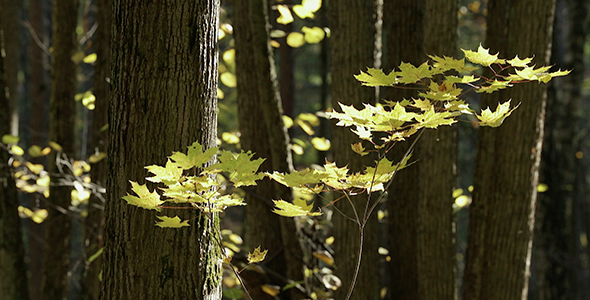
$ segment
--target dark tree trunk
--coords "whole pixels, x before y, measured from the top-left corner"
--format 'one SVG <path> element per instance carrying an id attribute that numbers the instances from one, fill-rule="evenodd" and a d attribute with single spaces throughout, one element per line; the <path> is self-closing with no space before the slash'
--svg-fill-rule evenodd
<path id="1" fill-rule="evenodd" d="M 455 182 L 456 138 L 455 129 L 445 126 L 435 130 L 427 130 L 423 133 L 412 152 L 412 157 L 417 163 L 402 171 L 396 176 L 389 190 L 390 199 L 388 203 L 389 221 L 390 254 L 392 259 L 390 267 L 391 275 L 389 286 L 392 299 L 452 299 L 456 297 L 455 272 L 455 253 L 453 225 L 452 193 Z M 418 65 L 427 60 L 426 54 L 441 56 L 455 56 L 457 36 L 457 5 L 443 0 L 433 1 L 385 0 L 384 5 L 384 30 L 387 42 L 385 55 L 386 67 L 388 71 L 398 66 L 402 61 Z M 417 96 L 412 91 L 392 88 L 382 91 L 383 98 L 394 101 Z M 392 155 L 396 160 L 402 159 L 413 139 L 395 146 Z"/>
<path id="2" fill-rule="evenodd" d="M 366 68 L 375 66 L 376 61 L 375 50 L 375 40 L 377 32 L 376 2 L 363 0 L 349 0 L 345 1 L 328 1 L 328 18 L 332 34 L 330 42 L 332 85 L 332 107 L 339 110 L 339 102 L 348 105 L 353 105 L 358 109 L 363 108 L 362 103 L 375 103 L 376 93 L 373 88 L 363 87 L 354 79 L 353 75 Z M 335 291 L 334 299 L 345 299 L 353 279 L 357 262 L 360 243 L 359 226 L 335 210 L 333 217 L 334 251 L 335 262 L 337 267 L 336 274 L 342 281 L 342 287 Z M 364 229 L 364 246 L 360 271 L 352 299 L 378 299 L 381 281 L 377 280 L 380 266 L 378 250 L 378 228 L 377 219 L 374 215 Z M 367 155 L 364 159 L 352 151 L 350 145 L 359 141 L 358 137 L 347 128 L 333 126 L 332 147 L 336 164 L 340 167 L 347 165 L 353 171 L 361 171 L 363 167 L 374 163 Z M 347 216 L 355 217 L 351 205 L 344 199 L 335 204 L 340 211 Z M 351 198 L 362 218 L 367 199 L 362 195 Z"/>
<path id="3" fill-rule="evenodd" d="M 108 111 L 110 84 L 110 45 L 112 14 L 112 0 L 98 0 L 98 6 L 97 17 L 98 27 L 95 34 L 95 43 L 97 58 L 94 67 L 94 85 L 93 92 L 96 98 L 95 108 L 92 112 L 92 122 L 91 153 L 96 154 L 107 153 L 107 139 Z M 95 261 L 87 261 L 103 248 L 104 206 L 103 194 L 95 194 L 90 197 L 88 208 L 88 215 L 86 219 L 84 243 L 86 256 L 86 266 L 82 281 L 82 300 L 98 299 L 100 288 L 99 276 L 102 263 L 102 255 L 96 256 Z M 92 164 L 90 175 L 94 183 L 102 187 L 106 187 L 107 175 L 106 171 L 107 165 L 107 158 Z"/>
<path id="4" fill-rule="evenodd" d="M 11 110 L 10 121 L 13 132 L 18 132 L 18 117 L 16 107 L 18 99 L 18 88 L 18 69 L 20 46 L 20 8 L 19 1 L 9 0 L 0 0 L 0 7 L 2 8 L 0 16 L 0 27 L 3 29 L 5 58 L 4 63 L 4 78 L 5 84 L 10 94 L 8 98 L 9 104 L 13 109 Z"/>
<path id="5" fill-rule="evenodd" d="M 268 31 L 267 2 L 263 0 L 234 1 L 235 20 L 234 18 L 236 49 L 236 72 L 238 79 L 238 114 L 241 136 L 241 145 L 243 150 L 249 150 L 266 159 L 260 170 L 269 171 L 289 172 L 292 168 L 292 161 L 286 129 L 282 124 L 281 116 L 283 112 L 277 86 L 275 68 L 269 41 Z M 259 246 L 269 250 L 269 258 L 263 264 L 275 273 L 274 284 L 284 285 L 288 283 L 285 279 L 297 281 L 303 280 L 302 272 L 303 268 L 301 247 L 298 241 L 294 219 L 280 217 L 272 212 L 273 205 L 272 199 L 292 200 L 292 193 L 290 189 L 264 178 L 254 187 L 247 190 L 246 223 L 246 238 L 249 249 Z M 255 299 L 273 299 L 270 295 L 263 293 L 259 286 L 249 289 Z M 297 299 L 305 298 L 305 295 L 294 288 L 282 295 L 282 299 L 292 298 Z"/>
<path id="6" fill-rule="evenodd" d="M 78 11 L 78 0 L 55 0 L 53 4 L 53 21 L 51 71 L 50 122 L 49 140 L 58 143 L 62 149 L 53 151 L 49 158 L 49 165 L 48 169 L 51 176 L 51 185 L 48 207 L 49 215 L 45 221 L 46 225 L 42 290 L 44 299 L 63 299 L 67 296 L 68 282 L 68 274 L 70 263 L 71 226 L 71 219 L 67 213 L 71 202 L 70 194 L 72 189 L 62 183 L 63 175 L 68 174 L 68 169 L 64 164 L 63 159 L 73 159 L 75 151 L 75 107 L 74 96 L 76 92 L 76 66 L 71 58 L 77 49 L 76 30 Z"/>
<path id="7" fill-rule="evenodd" d="M 557 68 L 573 70 L 567 77 L 555 78 L 549 88 L 545 126 L 546 129 L 541 162 L 541 182 L 548 186 L 548 191 L 539 195 L 534 246 L 535 254 L 533 258 L 536 271 L 535 299 L 549 300 L 578 299 L 577 295 L 584 295 L 577 292 L 579 267 L 583 264 L 578 254 L 579 232 L 577 224 L 582 222 L 573 211 L 581 206 L 576 195 L 580 189 L 573 187 L 579 182 L 576 178 L 576 165 L 580 163 L 575 153 L 579 150 L 579 127 L 582 83 L 584 78 L 584 53 L 583 48 L 586 37 L 587 11 L 587 2 L 578 0 L 557 0 L 553 40 L 552 63 Z"/>
<path id="8" fill-rule="evenodd" d="M 154 227 L 156 213 L 128 205 L 121 199 L 129 188 L 129 180 L 145 183 L 146 172 L 143 166 L 166 163 L 166 157 L 174 151 L 186 151 L 186 147 L 196 141 L 209 148 L 215 145 L 217 114 L 217 55 L 216 51 L 219 1 L 171 1 L 115 0 L 113 7 L 111 66 L 113 87 L 109 107 L 109 129 L 107 195 L 105 213 L 105 241 L 101 299 L 221 299 L 221 251 L 216 240 L 220 222 L 216 213 L 211 218 L 194 210 L 164 209 L 162 213 L 191 220 L 191 226 L 176 229 Z"/>
<path id="9" fill-rule="evenodd" d="M 4 148 L 0 148 L 0 200 L 0 234 L 0 292 L 0 300 L 24 300 L 29 299 L 28 295 L 26 267 L 24 260 L 24 249 L 21 232 L 21 225 L 18 213 L 18 207 L 19 203 L 15 183 L 11 172 L 11 168 L 8 164 L 10 155 Z M 10 118 L 12 110 L 10 108 L 8 95 L 10 95 L 6 85 L 4 70 L 4 57 L 0 54 L 0 107 L 6 108 L 0 110 L 0 137 L 10 133 Z M 0 26 L 0 53 L 3 51 L 3 27 Z M 0 4 L 0 16 L 4 8 Z"/>
<path id="10" fill-rule="evenodd" d="M 481 107 L 495 109 L 498 103 L 513 99 L 513 105 L 520 102 L 520 107 L 498 128 L 481 128 L 478 140 L 473 199 L 470 210 L 467 258 L 464 279 L 464 299 L 523 299 L 527 297 L 530 272 L 530 263 L 538 179 L 546 99 L 546 88 L 536 83 L 531 83 L 483 96 Z M 490 53 L 498 52 L 506 58 L 535 56 L 535 65 L 549 65 L 554 6 L 554 0 L 531 0 L 513 1 L 497 0 L 489 2 L 488 12 L 487 46 L 491 48 Z"/>

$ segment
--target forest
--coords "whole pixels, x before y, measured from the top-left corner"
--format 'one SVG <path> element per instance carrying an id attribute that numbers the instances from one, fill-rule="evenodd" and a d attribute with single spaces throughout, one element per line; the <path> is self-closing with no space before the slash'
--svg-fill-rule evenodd
<path id="1" fill-rule="evenodd" d="M 590 2 L 583 0 L 0 0 L 0 300 L 228 299 L 441 300 L 586 300 L 590 294 L 590 129 Z"/>

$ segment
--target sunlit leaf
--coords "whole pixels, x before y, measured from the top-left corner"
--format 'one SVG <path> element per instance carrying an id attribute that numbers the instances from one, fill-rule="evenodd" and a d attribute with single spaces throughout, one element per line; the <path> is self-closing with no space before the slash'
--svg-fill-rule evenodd
<path id="1" fill-rule="evenodd" d="M 21 156 L 25 153 L 23 149 L 17 145 L 12 145 L 10 149 L 10 150 L 14 155 Z"/>
<path id="2" fill-rule="evenodd" d="M 240 138 L 237 134 L 228 132 L 223 132 L 222 135 L 222 140 L 227 143 L 230 144 L 237 144 L 240 142 Z"/>
<path id="3" fill-rule="evenodd" d="M 294 21 L 294 19 L 287 5 L 279 5 L 278 4 L 277 9 L 279 13 L 279 17 L 276 20 L 277 23 L 286 25 Z"/>
<path id="4" fill-rule="evenodd" d="M 161 206 L 164 202 L 160 200 L 160 196 L 155 192 L 150 192 L 146 185 L 141 185 L 134 181 L 130 181 L 132 188 L 133 192 L 135 192 L 137 196 L 129 194 L 121 198 L 129 203 L 128 204 L 137 206 L 143 208 L 147 209 L 151 209 L 159 211 Z"/>
<path id="5" fill-rule="evenodd" d="M 496 127 L 500 126 L 503 122 L 518 106 L 518 105 L 512 109 L 510 109 L 510 100 L 504 103 L 497 106 L 496 111 L 493 112 L 488 108 L 482 111 L 481 115 L 476 115 L 480 121 L 479 126 L 485 126 Z"/>
<path id="6" fill-rule="evenodd" d="M 279 215 L 287 217 L 308 216 L 318 216 L 322 214 L 321 212 L 313 212 L 307 211 L 301 207 L 285 201 L 283 200 L 272 200 L 275 204 L 275 208 L 273 212 Z"/>
<path id="7" fill-rule="evenodd" d="M 325 35 L 325 33 L 323 29 L 319 27 L 315 27 L 311 28 L 303 26 L 301 30 L 305 34 L 304 38 L 306 43 L 313 44 L 318 43 L 324 39 Z"/>
<path id="8" fill-rule="evenodd" d="M 320 151 L 326 151 L 330 149 L 331 145 L 329 140 L 323 137 L 315 137 L 313 138 L 312 138 L 311 142 L 315 149 L 319 150 Z"/>
<path id="9" fill-rule="evenodd" d="M 190 224 L 188 224 L 188 220 L 186 220 L 182 221 L 178 216 L 173 217 L 161 216 L 157 216 L 157 218 L 161 220 L 160 221 L 156 221 L 156 226 L 163 228 L 179 228 L 183 227 L 190 226 Z"/>
<path id="10" fill-rule="evenodd" d="M 220 75 L 220 81 L 226 86 L 230 88 L 233 88 L 237 86 L 237 81 L 236 77 L 233 73 L 229 72 L 225 72 Z"/>
<path id="11" fill-rule="evenodd" d="M 104 152 L 99 152 L 90 156 L 88 160 L 91 163 L 96 163 L 100 161 L 105 158 L 106 158 L 107 154 Z"/>
<path id="12" fill-rule="evenodd" d="M 185 169 L 190 169 L 194 167 L 200 167 L 207 162 L 211 160 L 216 153 L 218 149 L 217 147 L 210 148 L 203 152 L 203 146 L 196 142 L 189 146 L 186 156 L 183 152 L 175 152 L 169 157 L 173 160 L 181 167 Z"/>
<path id="13" fill-rule="evenodd" d="M 249 264 L 257 263 L 263 261 L 265 258 L 268 251 L 268 250 L 261 251 L 261 249 L 259 245 L 257 248 L 255 248 L 253 252 L 249 253 L 248 254 L 247 259 Z"/>
<path id="14" fill-rule="evenodd" d="M 10 144 L 17 144 L 19 140 L 19 137 L 17 136 L 15 136 L 8 134 L 2 136 L 2 143 L 7 145 Z"/>
<path id="15" fill-rule="evenodd" d="M 489 49 L 484 49 L 480 43 L 477 52 L 462 49 L 465 55 L 465 58 L 471 62 L 487 67 L 495 63 L 503 63 L 506 61 L 503 59 L 499 59 L 498 54 L 492 55 L 489 53 Z"/>
<path id="16" fill-rule="evenodd" d="M 82 62 L 89 64 L 94 63 L 97 59 L 97 55 L 96 53 L 92 53 L 83 58 Z"/>
<path id="17" fill-rule="evenodd" d="M 304 43 L 305 45 L 305 38 L 303 34 L 298 32 L 292 32 L 287 36 L 286 41 L 286 42 L 290 47 L 295 48 L 301 47 Z"/>

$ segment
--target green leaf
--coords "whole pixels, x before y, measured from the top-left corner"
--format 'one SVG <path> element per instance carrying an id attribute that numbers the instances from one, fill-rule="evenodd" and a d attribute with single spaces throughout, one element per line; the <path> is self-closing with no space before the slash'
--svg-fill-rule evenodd
<path id="1" fill-rule="evenodd" d="M 382 69 L 368 68 L 367 72 L 362 72 L 358 75 L 354 75 L 355 78 L 365 86 L 392 86 L 398 83 L 397 78 L 397 74 L 393 71 L 388 74 L 385 74 Z"/>
<path id="2" fill-rule="evenodd" d="M 97 60 L 97 54 L 95 53 L 93 53 L 88 55 L 82 59 L 83 62 L 88 64 L 93 63 Z"/>
<path id="3" fill-rule="evenodd" d="M 277 9 L 279 13 L 279 17 L 276 20 L 277 23 L 285 25 L 293 22 L 295 20 L 294 19 L 287 5 L 279 5 L 278 4 Z"/>
<path id="4" fill-rule="evenodd" d="M 88 263 L 92 263 L 95 260 L 102 255 L 104 247 L 102 247 L 96 251 L 93 255 L 88 258 Z"/>
<path id="5" fill-rule="evenodd" d="M 458 121 L 454 118 L 457 114 L 450 112 L 436 112 L 434 105 L 430 110 L 426 111 L 421 115 L 416 115 L 416 121 L 418 121 L 417 128 L 436 128 L 442 125 L 450 125 Z"/>
<path id="6" fill-rule="evenodd" d="M 166 164 L 166 167 L 162 167 L 157 165 L 146 166 L 145 168 L 151 173 L 156 176 L 150 177 L 146 177 L 146 180 L 157 183 L 163 183 L 167 185 L 173 184 L 179 181 L 180 177 L 182 176 L 183 170 L 178 164 L 168 160 Z"/>
<path id="7" fill-rule="evenodd" d="M 263 261 L 268 251 L 268 250 L 261 251 L 261 249 L 259 245 L 252 253 L 248 253 L 247 259 L 249 264 L 257 263 Z"/>
<path id="8" fill-rule="evenodd" d="M 100 161 L 105 158 L 106 158 L 107 154 L 104 152 L 99 152 L 90 156 L 88 160 L 91 163 L 96 163 Z"/>
<path id="9" fill-rule="evenodd" d="M 311 142 L 315 149 L 319 150 L 320 151 L 326 151 L 330 149 L 331 145 L 329 140 L 323 137 L 315 137 L 313 138 L 312 138 Z"/>
<path id="10" fill-rule="evenodd" d="M 510 99 L 506 102 L 498 105 L 495 112 L 492 112 L 489 107 L 482 111 L 482 115 L 476 115 L 480 121 L 479 126 L 485 126 L 496 127 L 500 126 L 503 122 L 519 105 L 510 110 Z"/>
<path id="11" fill-rule="evenodd" d="M 156 217 L 160 219 L 160 221 L 156 221 L 156 226 L 163 228 L 178 228 L 190 226 L 188 223 L 188 220 L 181 221 L 181 220 L 178 216 L 172 217 L 162 216 L 158 216 Z"/>
<path id="12" fill-rule="evenodd" d="M 312 212 L 304 210 L 302 207 L 293 204 L 282 200 L 273 200 L 276 207 L 273 212 L 279 215 L 288 217 L 309 216 L 318 216 L 322 214 L 321 212 Z"/>
<path id="13" fill-rule="evenodd" d="M 305 34 L 304 38 L 307 43 L 309 44 L 313 44 L 318 43 L 324 39 L 325 35 L 325 33 L 323 29 L 319 27 L 315 27 L 311 28 L 303 26 L 301 30 Z"/>
<path id="14" fill-rule="evenodd" d="M 160 205 L 164 203 L 164 201 L 161 201 L 159 196 L 157 192 L 150 192 L 146 185 L 141 185 L 134 181 L 130 181 L 132 187 L 132 191 L 136 193 L 137 197 L 129 194 L 121 198 L 129 203 L 128 204 L 137 206 L 142 208 L 155 210 L 160 211 Z"/>
<path id="15" fill-rule="evenodd" d="M 8 134 L 2 136 L 2 143 L 6 145 L 11 144 L 17 144 L 19 140 L 19 137 L 17 136 L 15 136 Z"/>
<path id="16" fill-rule="evenodd" d="M 497 79 L 490 83 L 488 81 L 487 85 L 483 85 L 478 88 L 475 89 L 476 92 L 481 93 L 490 93 L 494 92 L 498 90 L 505 89 L 509 87 L 513 87 L 510 80 L 504 81 L 498 81 Z"/>
<path id="17" fill-rule="evenodd" d="M 491 65 L 495 63 L 503 63 L 506 61 L 503 59 L 499 59 L 497 54 L 493 55 L 489 54 L 489 49 L 484 49 L 480 43 L 477 52 L 461 49 L 464 53 L 466 59 L 473 63 L 481 65 L 486 67 Z"/>
<path id="18" fill-rule="evenodd" d="M 297 5 L 293 6 L 293 10 L 298 17 L 302 19 L 309 18 L 314 18 L 314 13 L 318 11 L 321 7 L 322 0 L 302 0 L 301 5 Z"/>
<path id="19" fill-rule="evenodd" d="M 532 59 L 533 58 L 526 58 L 522 60 L 516 54 L 515 58 L 505 61 L 509 64 L 514 67 L 528 67 L 528 64 L 531 63 Z"/>
<path id="20" fill-rule="evenodd" d="M 254 153 L 250 152 L 250 151 L 237 154 L 227 151 L 223 151 L 218 158 L 219 162 L 205 169 L 207 173 L 229 172 L 229 180 L 233 182 L 236 187 L 255 185 L 255 181 L 263 178 L 265 174 L 256 173 L 265 159 L 261 158 L 252 160 Z"/>
<path id="21" fill-rule="evenodd" d="M 368 155 L 370 153 L 365 150 L 367 149 L 363 147 L 361 142 L 358 143 L 354 144 L 351 145 L 352 150 L 356 153 L 362 156 Z"/>
<path id="22" fill-rule="evenodd" d="M 434 72 L 438 73 L 442 73 L 446 71 L 453 70 L 460 72 L 469 72 L 473 71 L 477 69 L 476 67 L 465 67 L 465 59 L 461 59 L 459 60 L 451 57 L 443 56 L 442 58 L 437 56 L 431 55 L 427 55 L 434 61 L 433 66 Z"/>
<path id="23" fill-rule="evenodd" d="M 204 164 L 211 160 L 216 153 L 217 153 L 218 147 L 213 147 L 203 152 L 203 146 L 198 143 L 199 142 L 194 142 L 188 149 L 187 155 L 180 152 L 175 152 L 169 157 L 176 162 L 178 166 L 179 166 L 186 170 L 195 167 L 200 167 Z"/>
<path id="24" fill-rule="evenodd" d="M 433 73 L 430 69 L 430 67 L 426 61 L 418 67 L 413 66 L 413 65 L 408 63 L 402 62 L 399 67 L 400 71 L 396 73 L 401 77 L 397 78 L 399 83 L 410 84 L 418 82 L 425 78 L 432 78 Z"/>

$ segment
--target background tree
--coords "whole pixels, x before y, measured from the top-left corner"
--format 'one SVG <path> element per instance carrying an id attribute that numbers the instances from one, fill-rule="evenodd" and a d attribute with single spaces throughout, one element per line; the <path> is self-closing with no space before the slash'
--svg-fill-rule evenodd
<path id="1" fill-rule="evenodd" d="M 95 46 L 97 58 L 94 67 L 95 71 L 93 93 L 96 98 L 96 104 L 92 114 L 92 125 L 91 150 L 99 161 L 93 164 L 90 174 L 93 182 L 101 186 L 106 186 L 107 172 L 107 159 L 100 159 L 106 154 L 108 138 L 107 134 L 109 129 L 104 127 L 108 125 L 108 108 L 110 92 L 110 45 L 112 14 L 112 0 L 98 0 L 97 5 L 97 17 L 98 27 L 95 34 L 96 41 Z M 92 195 L 89 201 L 87 218 L 85 224 L 85 235 L 84 239 L 86 264 L 82 284 L 82 299 L 98 299 L 100 288 L 100 282 L 99 278 L 102 262 L 102 255 L 94 256 L 103 248 L 104 204 L 104 198 L 100 195 Z M 95 257 L 93 261 L 88 260 Z"/>
<path id="2" fill-rule="evenodd" d="M 546 98 L 545 86 L 531 83 L 483 96 L 482 106 L 494 109 L 499 101 L 504 102 L 512 98 L 522 101 L 519 107 L 500 128 L 481 128 L 479 133 L 474 184 L 473 202 L 470 207 L 470 214 L 467 258 L 464 279 L 464 299 L 526 299 L 528 287 L 536 197 Z M 551 33 L 553 21 L 554 0 L 534 1 L 509 1 L 497 0 L 489 2 L 486 44 L 491 48 L 490 53 L 500 52 L 506 58 L 535 56 L 536 65 L 548 65 L 551 46 Z"/>
<path id="3" fill-rule="evenodd" d="M 362 103 L 375 103 L 376 97 L 374 89 L 361 86 L 354 78 L 352 74 L 357 74 L 369 66 L 380 67 L 376 64 L 375 45 L 378 17 L 377 10 L 379 6 L 374 1 L 358 0 L 347 0 L 345 1 L 331 1 L 327 3 L 329 23 L 332 34 L 330 42 L 332 85 L 332 107 L 339 109 L 339 102 L 348 105 L 353 105 L 358 109 L 363 108 Z M 334 211 L 333 218 L 334 252 L 336 267 L 336 274 L 342 281 L 342 287 L 335 291 L 334 299 L 345 299 L 357 264 L 359 242 L 359 225 L 345 216 L 354 217 L 353 209 L 348 200 L 344 199 L 336 202 L 335 207 L 340 211 Z M 371 218 L 366 227 L 360 229 L 364 237 L 364 243 L 362 261 L 353 299 L 375 299 L 379 298 L 380 281 L 374 279 L 379 278 L 378 229 L 377 218 Z M 351 149 L 351 144 L 358 142 L 358 137 L 347 128 L 332 126 L 332 148 L 334 155 L 334 160 L 340 168 L 345 165 L 353 172 L 359 171 L 365 166 L 374 163 L 369 156 L 362 158 Z M 353 202 L 361 216 L 365 210 L 366 198 L 363 194 L 352 198 Z M 335 193 L 335 197 L 342 196 Z"/>
<path id="4" fill-rule="evenodd" d="M 455 268 L 456 252 L 454 244 L 452 193 L 455 182 L 456 138 L 456 128 L 444 126 L 434 130 L 424 130 L 412 152 L 412 159 L 418 162 L 397 174 L 389 190 L 388 211 L 388 233 L 391 262 L 388 269 L 391 275 L 388 286 L 392 299 L 452 299 L 456 297 Z M 399 66 L 401 62 L 408 62 L 418 66 L 428 59 L 427 55 L 446 56 L 456 57 L 457 49 L 457 3 L 446 1 L 400 0 L 384 0 L 384 29 L 386 45 L 384 53 L 385 69 L 391 70 Z M 394 101 L 399 101 L 418 96 L 414 91 L 395 88 L 389 88 L 382 91 L 383 98 Z M 413 139 L 394 146 L 392 155 L 397 160 L 402 159 Z"/>
<path id="5" fill-rule="evenodd" d="M 266 160 L 261 166 L 260 171 L 271 171 L 288 172 L 292 170 L 292 160 L 286 128 L 282 124 L 282 107 L 277 85 L 275 68 L 269 41 L 268 4 L 265 0 L 234 1 L 234 40 L 235 38 L 238 114 L 241 146 L 244 151 L 250 150 Z M 255 186 L 247 189 L 246 202 L 246 239 L 249 250 L 258 246 L 269 251 L 269 256 L 262 265 L 272 270 L 271 275 L 276 283 L 283 285 L 290 283 L 284 279 L 303 281 L 303 261 L 301 247 L 297 238 L 294 218 L 283 218 L 272 212 L 274 206 L 272 199 L 290 200 L 294 196 L 289 188 L 265 178 Z M 273 299 L 270 295 L 263 293 L 259 286 L 248 288 L 254 299 Z M 287 291 L 280 297 L 287 300 L 290 295 L 294 299 L 301 299 L 307 296 L 295 288 Z"/>
<path id="6" fill-rule="evenodd" d="M 26 267 L 24 259 L 24 249 L 21 232 L 20 219 L 18 215 L 18 200 L 16 188 L 9 164 L 9 154 L 7 150 L 0 147 L 0 200 L 0 243 L 0 291 L 0 299 L 7 299 L 24 300 L 29 299 L 28 295 Z M 5 109 L 0 110 L 0 137 L 6 135 L 10 134 L 11 107 L 9 99 L 10 92 L 7 88 L 4 73 L 4 58 L 3 27 L 0 25 L 0 107 L 4 107 Z M 0 16 L 4 7 L 0 5 Z"/>
<path id="7" fill-rule="evenodd" d="M 48 200 L 48 210 L 49 214 L 46 220 L 45 249 L 42 289 L 44 299 L 63 299 L 67 296 L 68 280 L 68 272 L 70 268 L 71 220 L 68 211 L 71 201 L 71 187 L 65 186 L 61 177 L 68 172 L 68 168 L 64 167 L 69 159 L 73 159 L 75 150 L 75 104 L 74 97 L 77 89 L 76 76 L 77 67 L 71 58 L 77 49 L 76 29 L 78 17 L 78 0 L 55 0 L 53 4 L 53 23 L 52 43 L 53 51 L 51 59 L 50 129 L 48 139 L 60 145 L 62 149 L 54 149 L 49 157 L 49 165 L 48 170 L 51 175 L 52 186 Z"/>
<path id="8" fill-rule="evenodd" d="M 582 247 L 580 240 L 582 219 L 581 214 L 583 205 L 580 200 L 583 194 L 582 179 L 577 169 L 581 159 L 580 130 L 582 91 L 582 85 L 584 78 L 584 46 L 587 34 L 588 6 L 587 1 L 571 0 L 558 0 L 556 4 L 555 25 L 553 35 L 552 62 L 557 68 L 573 70 L 568 76 L 558 79 L 549 86 L 545 125 L 545 133 L 541 164 L 541 182 L 547 186 L 547 190 L 539 195 L 537 210 L 536 230 L 533 247 L 533 264 L 536 268 L 535 287 L 531 292 L 532 299 L 583 299 L 590 291 L 578 282 L 584 282 L 583 271 L 580 251 Z"/>
<path id="9" fill-rule="evenodd" d="M 191 226 L 178 229 L 162 229 L 154 226 L 156 213 L 128 205 L 121 199 L 129 187 L 128 180 L 144 181 L 146 174 L 143 166 L 165 163 L 166 157 L 174 151 L 186 151 L 186 147 L 196 141 L 208 148 L 215 145 L 217 114 L 217 55 L 216 50 L 219 1 L 156 1 L 150 2 L 117 0 L 113 2 L 112 59 L 112 90 L 109 112 L 109 129 L 111 133 L 108 148 L 108 169 L 104 256 L 101 299 L 221 299 L 221 276 L 220 249 L 216 238 L 219 228 L 218 215 L 201 215 L 195 210 L 163 209 L 166 214 L 192 220 Z"/>

